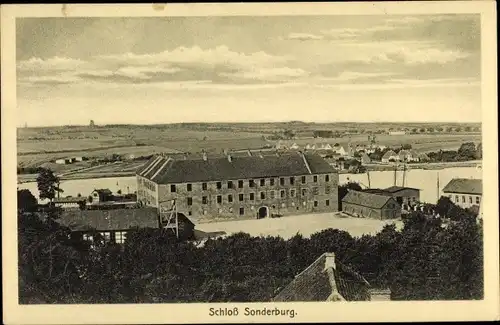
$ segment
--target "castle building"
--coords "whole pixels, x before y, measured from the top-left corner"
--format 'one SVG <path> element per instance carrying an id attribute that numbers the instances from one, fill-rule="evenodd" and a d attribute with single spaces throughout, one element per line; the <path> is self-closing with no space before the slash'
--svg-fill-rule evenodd
<path id="1" fill-rule="evenodd" d="M 230 155 L 219 157 L 208 157 L 205 153 L 199 158 L 174 159 L 166 156 L 156 156 L 137 171 L 137 200 L 146 206 L 161 208 L 168 207 L 174 201 L 178 212 L 192 217 L 242 217 L 263 218 L 275 215 L 283 215 L 338 211 L 338 173 L 320 155 L 298 152 L 284 154 L 266 155 L 259 154 L 234 157 Z"/>

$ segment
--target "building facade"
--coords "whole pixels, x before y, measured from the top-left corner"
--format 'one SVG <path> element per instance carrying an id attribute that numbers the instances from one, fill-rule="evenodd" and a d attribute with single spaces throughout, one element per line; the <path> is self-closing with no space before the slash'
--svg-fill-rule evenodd
<path id="1" fill-rule="evenodd" d="M 241 217 L 263 218 L 278 215 L 300 214 L 318 212 L 336 211 L 338 199 L 338 173 L 324 159 L 317 155 L 298 152 L 279 155 L 234 157 L 230 156 L 210 158 L 205 155 L 201 158 L 177 160 L 168 157 L 158 156 L 153 158 L 137 172 L 137 189 L 138 200 L 147 206 L 157 207 L 164 206 L 175 200 L 177 210 L 188 216 Z"/>
<path id="2" fill-rule="evenodd" d="M 450 181 L 443 189 L 443 195 L 449 197 L 454 204 L 463 208 L 471 208 L 475 206 L 479 208 L 481 207 L 482 197 L 482 180 L 478 179 L 469 179 L 455 178 Z"/>
<path id="3" fill-rule="evenodd" d="M 401 217 L 401 207 L 395 199 L 390 196 L 358 191 L 350 190 L 342 200 L 342 211 L 350 215 L 358 217 L 380 219 L 395 219 Z"/>

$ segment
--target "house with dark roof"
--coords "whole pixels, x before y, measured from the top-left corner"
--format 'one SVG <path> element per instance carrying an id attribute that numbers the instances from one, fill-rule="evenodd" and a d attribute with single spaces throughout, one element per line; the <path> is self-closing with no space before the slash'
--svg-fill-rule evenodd
<path id="1" fill-rule="evenodd" d="M 465 208 L 472 208 L 477 207 L 478 209 L 481 207 L 482 195 L 482 179 L 476 179 L 454 178 L 444 187 L 442 191 L 444 196 L 449 197 L 452 202 L 458 206 Z"/>
<path id="2" fill-rule="evenodd" d="M 401 217 L 401 205 L 391 196 L 378 193 L 371 193 L 364 191 L 358 191 L 350 190 L 342 200 L 342 211 L 346 213 L 357 217 L 381 219 L 393 219 Z"/>
<path id="3" fill-rule="evenodd" d="M 66 209 L 71 208 L 81 208 L 81 207 L 86 205 L 86 198 L 82 197 L 78 197 L 68 196 L 69 197 L 57 198 L 53 199 L 54 206 Z"/>
<path id="4" fill-rule="evenodd" d="M 160 207 L 175 199 L 178 211 L 188 216 L 244 217 L 263 218 L 273 214 L 282 215 L 333 211 L 337 211 L 338 172 L 317 154 L 297 152 L 288 152 L 269 155 L 217 156 L 209 156 L 205 153 L 200 157 L 179 160 L 166 156 L 155 156 L 136 172 L 138 201 L 147 206 Z"/>
<path id="5" fill-rule="evenodd" d="M 160 218 L 159 209 L 147 207 L 146 208 L 126 209 L 96 210 L 63 210 L 60 216 L 56 221 L 62 225 L 69 228 L 72 232 L 72 236 L 81 238 L 92 241 L 97 234 L 100 234 L 105 241 L 117 243 L 122 243 L 125 241 L 127 232 L 133 229 L 140 228 L 146 228 L 157 229 L 166 227 L 166 222 Z M 177 220 L 179 231 L 179 238 L 184 239 L 191 239 L 194 235 L 194 224 L 189 218 L 178 212 Z"/>
<path id="6" fill-rule="evenodd" d="M 382 156 L 381 161 L 382 163 L 386 163 L 399 161 L 400 158 L 398 154 L 396 154 L 393 150 L 389 150 Z"/>
<path id="7" fill-rule="evenodd" d="M 102 202 L 111 201 L 113 197 L 111 190 L 107 189 L 94 189 L 91 193 L 89 197 L 90 204 L 91 203 L 97 203 Z"/>
<path id="8" fill-rule="evenodd" d="M 324 253 L 315 261 L 303 271 L 294 278 L 288 285 L 281 289 L 273 299 L 273 302 L 289 302 L 352 301 L 390 300 L 390 291 L 372 288 L 369 282 L 362 276 L 351 268 L 343 264 L 336 259 L 334 253 Z"/>
<path id="9" fill-rule="evenodd" d="M 391 196 L 395 198 L 397 202 L 401 205 L 411 205 L 415 204 L 420 201 L 420 189 L 409 187 L 396 186 L 392 186 L 387 188 L 383 189 L 384 192 Z"/>

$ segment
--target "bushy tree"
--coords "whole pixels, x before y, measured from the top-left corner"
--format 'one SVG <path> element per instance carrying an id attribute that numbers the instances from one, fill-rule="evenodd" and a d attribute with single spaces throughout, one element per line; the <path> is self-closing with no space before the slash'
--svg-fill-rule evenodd
<path id="1" fill-rule="evenodd" d="M 26 189 L 22 189 L 17 191 L 17 198 L 18 210 L 21 212 L 34 212 L 37 210 L 38 204 L 37 200 L 30 191 Z"/>
<path id="2" fill-rule="evenodd" d="M 36 180 L 40 199 L 49 199 L 51 203 L 57 195 L 55 194 L 64 192 L 59 186 L 60 179 L 54 174 L 52 170 L 45 168 L 41 168 L 38 176 Z"/>

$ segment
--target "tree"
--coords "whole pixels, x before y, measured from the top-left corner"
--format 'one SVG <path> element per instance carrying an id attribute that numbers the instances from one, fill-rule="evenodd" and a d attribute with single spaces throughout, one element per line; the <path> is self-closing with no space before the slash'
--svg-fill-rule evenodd
<path id="1" fill-rule="evenodd" d="M 476 150 L 476 159 L 482 159 L 482 144 L 481 142 L 477 145 Z"/>
<path id="2" fill-rule="evenodd" d="M 447 127 L 446 130 L 446 132 L 450 133 L 453 132 L 453 127 Z"/>
<path id="3" fill-rule="evenodd" d="M 471 160 L 475 159 L 476 155 L 476 147 L 474 143 L 472 142 L 466 142 L 461 145 L 457 152 L 458 156 L 459 156 L 459 160 Z"/>
<path id="4" fill-rule="evenodd" d="M 90 125 L 89 123 L 90 127 L 94 127 L 95 125 L 94 120 L 90 120 Z"/>
<path id="5" fill-rule="evenodd" d="M 435 129 L 432 127 L 428 127 L 427 130 L 428 132 L 433 133 Z"/>
<path id="6" fill-rule="evenodd" d="M 412 145 L 410 144 L 403 144 L 401 147 L 402 150 L 408 150 L 412 149 Z"/>
<path id="7" fill-rule="evenodd" d="M 419 128 L 413 128 L 411 129 L 412 133 L 417 133 L 418 129 Z"/>
<path id="8" fill-rule="evenodd" d="M 438 132 L 442 132 L 444 130 L 443 127 L 436 127 L 436 131 Z"/>
<path id="9" fill-rule="evenodd" d="M 471 127 L 470 126 L 466 126 L 464 129 L 465 132 L 470 132 L 471 131 Z"/>
<path id="10" fill-rule="evenodd" d="M 421 133 L 425 133 L 426 129 L 424 128 L 420 128 L 419 131 Z"/>
<path id="11" fill-rule="evenodd" d="M 39 174 L 37 178 L 37 186 L 40 194 L 39 195 L 40 199 L 49 199 L 51 203 L 55 199 L 56 193 L 60 193 L 64 192 L 59 186 L 60 180 L 53 172 L 52 170 L 45 168 L 41 168 Z"/>
<path id="12" fill-rule="evenodd" d="M 37 200 L 30 191 L 26 189 L 22 189 L 17 191 L 18 210 L 22 212 L 34 212 L 37 210 L 38 204 Z"/>

